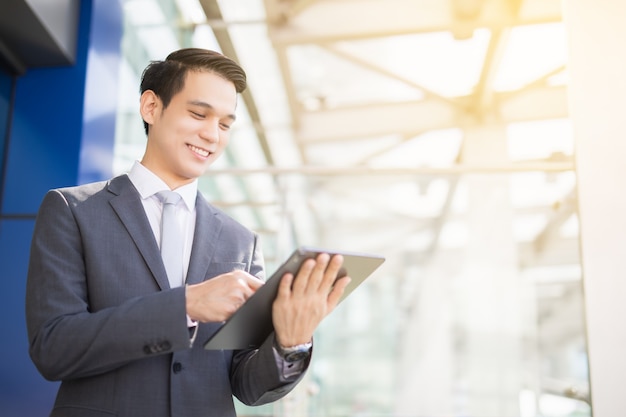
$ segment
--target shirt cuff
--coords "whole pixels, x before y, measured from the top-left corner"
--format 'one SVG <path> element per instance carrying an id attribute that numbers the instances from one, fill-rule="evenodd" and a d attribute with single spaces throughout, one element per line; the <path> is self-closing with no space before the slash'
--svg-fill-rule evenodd
<path id="1" fill-rule="evenodd" d="M 188 316 L 190 315 L 186 315 L 187 325 L 189 331 L 190 337 L 190 347 L 194 342 L 196 338 L 198 330 L 198 322 L 193 320 Z"/>
<path id="2" fill-rule="evenodd" d="M 292 362 L 288 362 L 284 360 L 278 352 L 275 347 L 272 347 L 273 352 L 276 364 L 280 372 L 280 376 L 281 382 L 288 382 L 292 381 L 296 377 L 300 376 L 305 369 L 306 365 L 306 359 L 302 359 L 297 361 Z"/>

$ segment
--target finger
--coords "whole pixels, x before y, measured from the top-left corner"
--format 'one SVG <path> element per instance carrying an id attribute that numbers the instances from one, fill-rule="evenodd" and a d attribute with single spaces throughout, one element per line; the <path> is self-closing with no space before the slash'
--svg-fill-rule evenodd
<path id="1" fill-rule="evenodd" d="M 324 279 L 328 264 L 331 258 L 329 254 L 325 253 L 322 253 L 317 256 L 315 266 L 310 276 L 308 285 L 311 289 L 315 291 L 319 290 L 320 286 Z"/>
<path id="2" fill-rule="evenodd" d="M 233 272 L 237 278 L 238 282 L 245 286 L 250 288 L 255 291 L 262 286 L 265 282 L 258 278 L 242 270 L 238 270 Z"/>
<path id="3" fill-rule="evenodd" d="M 292 284 L 291 289 L 294 292 L 304 292 L 308 284 L 309 278 L 316 265 L 315 259 L 308 259 L 302 263 Z"/>
<path id="4" fill-rule="evenodd" d="M 262 280 L 256 277 L 251 275 L 247 275 L 246 280 L 247 283 L 249 287 L 255 291 L 265 284 L 266 283 Z"/>
<path id="5" fill-rule="evenodd" d="M 255 292 L 254 290 L 247 286 L 245 286 L 242 292 L 242 304 L 250 298 Z"/>
<path id="6" fill-rule="evenodd" d="M 340 271 L 343 264 L 343 255 L 336 254 L 331 258 L 325 271 L 323 280 L 321 283 L 320 288 L 325 291 L 328 291 L 334 284 L 338 277 Z"/>
<path id="7" fill-rule="evenodd" d="M 337 305 L 341 298 L 346 288 L 351 281 L 351 278 L 348 276 L 344 276 L 336 281 L 334 286 L 328 296 L 328 304 L 331 310 Z"/>
<path id="8" fill-rule="evenodd" d="M 286 273 L 282 278 L 279 284 L 278 292 L 278 296 L 280 297 L 284 297 L 285 298 L 290 296 L 291 295 L 293 280 L 294 282 L 294 275 L 290 273 Z"/>

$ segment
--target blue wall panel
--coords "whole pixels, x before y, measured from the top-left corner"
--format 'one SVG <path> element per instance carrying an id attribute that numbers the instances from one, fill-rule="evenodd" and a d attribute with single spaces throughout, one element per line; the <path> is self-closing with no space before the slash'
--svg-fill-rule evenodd
<path id="1" fill-rule="evenodd" d="M 45 192 L 50 188 L 75 184 L 77 180 L 79 151 L 82 131 L 83 101 L 91 15 L 91 1 L 82 1 L 81 5 L 78 48 L 75 66 L 70 67 L 30 69 L 17 81 L 6 175 L 5 192 L 3 203 L 5 213 L 35 213 Z"/>
<path id="2" fill-rule="evenodd" d="M 13 77 L 0 66 L 0 194 L 2 191 L 3 176 L 4 170 L 3 168 L 4 164 L 5 149 L 7 141 L 7 134 L 8 120 L 10 109 L 11 93 L 13 82 Z"/>
<path id="3" fill-rule="evenodd" d="M 0 369 L 0 415 L 4 417 L 33 416 L 49 415 L 58 384 L 46 381 L 41 377 L 30 360 L 24 310 L 25 291 L 30 241 L 34 224 L 34 217 L 45 191 L 56 186 L 74 184 L 76 180 L 82 125 L 84 84 L 91 11 L 91 1 L 82 1 L 81 5 L 80 36 L 76 64 L 70 67 L 30 69 L 16 80 L 9 132 L 2 203 L 2 220 L 0 224 L 0 258 L 4 290 L 0 298 L 0 320 L 2 332 L 10 343 L 0 344 L 0 355 L 5 359 Z"/>
<path id="4" fill-rule="evenodd" d="M 43 380 L 28 357 L 28 343 L 25 322 L 24 301 L 30 242 L 36 213 L 45 192 L 52 188 L 78 184 L 83 178 L 102 179 L 111 173 L 115 124 L 115 113 L 117 85 L 117 67 L 119 60 L 122 25 L 121 0 L 81 0 L 81 6 L 76 64 L 70 67 L 30 69 L 15 81 L 14 102 L 9 101 L 13 79 L 0 72 L 0 138 L 7 139 L 4 187 L 0 189 L 0 266 L 3 290 L 0 294 L 0 328 L 5 342 L 0 344 L 0 356 L 4 359 L 0 365 L 0 417 L 46 416 L 50 413 L 58 383 Z M 95 150 L 99 159 L 95 160 L 89 150 Z M 10 128 L 8 139 L 5 135 L 7 124 Z M 100 80 L 100 89 L 93 87 Z M 107 73 L 107 82 L 101 77 Z M 81 154 L 85 160 L 81 163 Z"/>
<path id="5" fill-rule="evenodd" d="M 0 263 L 2 270 L 3 291 L 0 291 L 0 327 L 4 342 L 0 346 L 0 355 L 3 359 L 0 363 L 0 416 L 4 417 L 45 416 L 49 414 L 58 384 L 45 381 L 39 374 L 29 357 L 24 310 L 25 288 L 25 279 L 27 268 L 24 255 L 28 253 L 34 221 L 20 220 L 1 220 L 0 225 Z"/>

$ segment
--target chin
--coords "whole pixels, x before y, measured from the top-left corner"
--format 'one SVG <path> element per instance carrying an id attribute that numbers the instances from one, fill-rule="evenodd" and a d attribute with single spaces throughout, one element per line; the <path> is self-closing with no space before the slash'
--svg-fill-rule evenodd
<path id="1" fill-rule="evenodd" d="M 197 179 L 205 174 L 206 170 L 206 169 L 203 170 L 195 172 L 188 172 L 186 176 L 189 180 L 193 180 Z"/>
<path id="2" fill-rule="evenodd" d="M 194 179 L 199 177 L 205 174 L 214 161 L 213 159 L 209 159 L 211 160 L 207 160 L 200 164 L 193 164 L 193 166 L 189 166 L 187 167 L 187 171 L 186 173 L 189 178 L 193 178 Z"/>
<path id="3" fill-rule="evenodd" d="M 205 161 L 204 161 L 203 165 L 202 170 L 203 173 L 207 171 L 213 164 L 217 158 L 212 155 L 210 158 Z"/>

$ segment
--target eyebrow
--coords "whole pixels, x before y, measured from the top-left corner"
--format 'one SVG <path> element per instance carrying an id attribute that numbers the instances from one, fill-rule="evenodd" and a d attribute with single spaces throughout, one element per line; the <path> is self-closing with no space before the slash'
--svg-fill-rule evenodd
<path id="1" fill-rule="evenodd" d="M 210 104 L 206 102 L 197 100 L 189 100 L 187 103 L 191 105 L 202 107 L 213 110 L 215 110 L 215 108 Z M 236 119 L 236 115 L 234 114 L 230 114 L 225 117 L 232 119 L 231 120 L 233 121 L 237 120 Z"/>

